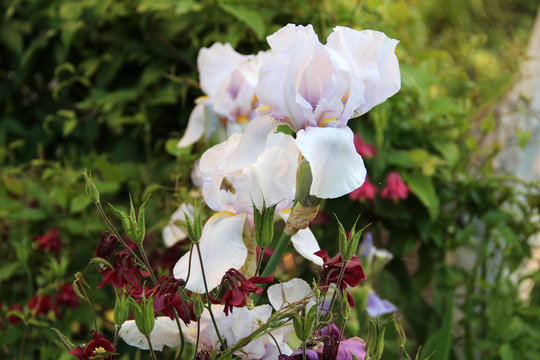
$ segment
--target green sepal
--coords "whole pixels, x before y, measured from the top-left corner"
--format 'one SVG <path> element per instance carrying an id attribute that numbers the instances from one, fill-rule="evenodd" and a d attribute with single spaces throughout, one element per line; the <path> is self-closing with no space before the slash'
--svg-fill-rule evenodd
<path id="1" fill-rule="evenodd" d="M 125 291 L 122 293 L 122 297 L 118 297 L 118 295 L 116 295 L 116 300 L 114 310 L 114 321 L 116 325 L 120 326 L 126 321 L 129 314 L 130 306 L 129 297 L 126 296 Z"/>
<path id="2" fill-rule="evenodd" d="M 303 322 L 299 315 L 295 314 L 292 316 L 293 324 L 293 325 L 297 338 L 304 342 L 307 340 L 304 336 L 304 329 Z"/>
<path id="3" fill-rule="evenodd" d="M 184 212 L 185 222 L 189 237 L 195 244 L 199 243 L 200 238 L 202 234 L 202 222 L 201 215 L 199 212 L 195 212 L 193 222 L 191 219 L 188 214 Z"/>
<path id="4" fill-rule="evenodd" d="M 120 218 L 124 231 L 129 238 L 134 241 L 136 236 L 134 230 L 134 226 L 133 221 L 130 216 L 128 216 L 125 212 L 115 208 L 112 204 L 109 204 L 110 206 L 116 213 Z"/>
<path id="5" fill-rule="evenodd" d="M 143 296 L 143 300 L 141 303 L 137 303 L 131 298 L 131 307 L 132 307 L 136 325 L 138 329 L 141 333 L 147 337 L 149 336 L 154 327 L 155 321 L 153 307 L 153 297 L 150 297 L 147 301 Z"/>
<path id="6" fill-rule="evenodd" d="M 304 333 L 303 335 L 306 340 L 303 341 L 306 341 L 311 337 L 312 332 L 315 320 L 317 316 L 318 304 L 314 304 L 310 309 L 307 315 L 304 328 Z"/>

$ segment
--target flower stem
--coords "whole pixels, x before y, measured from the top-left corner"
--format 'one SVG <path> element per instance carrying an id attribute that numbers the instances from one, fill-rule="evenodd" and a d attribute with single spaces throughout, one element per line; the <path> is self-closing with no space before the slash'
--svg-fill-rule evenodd
<path id="1" fill-rule="evenodd" d="M 151 268 L 148 258 L 144 249 L 141 242 L 141 244 L 138 244 L 139 252 L 141 253 L 144 263 L 145 266 L 148 270 L 150 274 L 152 280 L 154 284 L 158 281 L 157 280 Z"/>
<path id="2" fill-rule="evenodd" d="M 175 359 L 181 358 L 181 356 L 183 352 L 185 344 L 183 332 L 181 328 L 181 325 L 179 321 L 179 317 L 178 313 L 176 309 L 174 309 L 175 319 L 179 332 L 180 339 L 181 343 L 179 352 L 177 354 L 175 357 Z"/>
<path id="3" fill-rule="evenodd" d="M 156 359 L 156 355 L 153 349 L 150 338 L 151 337 L 147 336 L 146 337 L 148 343 L 151 356 L 152 359 L 154 360 Z"/>
<path id="4" fill-rule="evenodd" d="M 263 277 L 268 276 L 274 272 L 278 264 L 286 253 L 290 243 L 291 235 L 283 231 L 277 245 L 273 253 L 265 267 L 260 276 Z M 256 305 L 260 299 L 262 293 L 254 296 L 253 299 L 254 304 Z M 265 289 L 267 284 L 263 284 L 259 287 Z M 261 257 L 262 259 L 262 252 Z"/>
<path id="5" fill-rule="evenodd" d="M 209 312 L 212 322 L 216 331 L 216 334 L 223 348 L 226 349 L 226 346 L 221 336 L 212 310 L 211 305 L 210 297 L 208 288 L 204 269 L 202 257 L 200 250 L 200 247 L 198 243 L 195 243 L 198 255 L 201 268 L 202 275 L 205 288 L 206 299 L 208 304 L 207 308 Z"/>
<path id="6" fill-rule="evenodd" d="M 195 346 L 194 359 L 195 360 L 197 356 L 198 348 L 200 337 L 200 319 L 198 316 L 197 321 L 197 333 Z"/>
<path id="7" fill-rule="evenodd" d="M 265 247 L 262 247 L 261 249 L 260 247 L 259 258 L 257 262 L 257 266 L 256 268 L 255 275 L 253 276 L 258 276 L 259 272 L 259 271 L 261 268 L 263 258 L 264 254 Z"/>

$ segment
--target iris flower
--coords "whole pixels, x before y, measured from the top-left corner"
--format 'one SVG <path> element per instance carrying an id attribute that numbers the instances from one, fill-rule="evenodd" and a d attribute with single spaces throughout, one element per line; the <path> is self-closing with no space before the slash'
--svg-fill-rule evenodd
<path id="1" fill-rule="evenodd" d="M 198 99 L 196 105 L 189 118 L 186 131 L 177 147 L 186 147 L 196 142 L 204 135 L 209 138 L 218 126 L 225 127 L 227 134 L 242 132 L 249 120 L 254 117 L 254 109 L 259 105 L 255 95 L 255 88 L 257 81 L 258 70 L 266 54 L 262 51 L 256 55 L 242 55 L 237 52 L 228 44 L 216 43 L 209 48 L 204 48 L 200 50 L 197 61 L 200 75 L 200 85 L 206 96 Z M 206 112 L 213 111 L 221 122 L 212 123 L 205 120 L 210 118 Z"/>
<path id="2" fill-rule="evenodd" d="M 355 149 L 353 133 L 347 125 L 349 119 L 362 115 L 397 92 L 400 87 L 399 65 L 394 50 L 398 41 L 389 38 L 383 33 L 369 30 L 359 31 L 344 27 L 336 27 L 324 46 L 320 43 L 311 25 L 299 26 L 289 24 L 267 38 L 272 51 L 260 69 L 256 95 L 274 124 L 287 124 L 296 134 L 296 143 L 300 151 L 310 164 L 313 177 L 310 194 L 322 198 L 336 198 L 359 188 L 365 180 L 366 172 L 362 158 Z"/>

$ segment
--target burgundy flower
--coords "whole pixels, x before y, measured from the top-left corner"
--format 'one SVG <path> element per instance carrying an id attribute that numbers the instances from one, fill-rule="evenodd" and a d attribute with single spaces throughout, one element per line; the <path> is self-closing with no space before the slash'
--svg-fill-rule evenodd
<path id="1" fill-rule="evenodd" d="M 114 259 L 113 268 L 107 268 L 103 270 L 97 270 L 104 274 L 98 288 L 101 288 L 108 283 L 112 284 L 116 288 L 123 288 L 129 284 L 135 286 L 139 285 L 139 280 L 138 275 L 145 277 L 149 277 L 149 273 L 138 268 L 134 263 L 132 255 L 126 250 L 122 250 L 115 254 Z"/>
<path id="2" fill-rule="evenodd" d="M 12 314 L 7 317 L 7 320 L 10 324 L 15 325 L 21 322 L 22 321 L 20 317 L 16 315 Z M 23 308 L 19 305 L 17 304 L 13 304 L 8 307 L 8 314 L 12 311 L 16 311 L 23 312 Z"/>
<path id="3" fill-rule="evenodd" d="M 374 200 L 376 194 L 378 190 L 369 180 L 367 176 L 366 179 L 363 185 L 349 194 L 349 198 L 354 201 L 367 199 Z"/>
<path id="4" fill-rule="evenodd" d="M 229 312 L 233 312 L 233 307 L 244 307 L 249 296 L 248 293 L 252 292 L 258 294 L 264 290 L 254 284 L 260 283 L 269 283 L 273 282 L 273 274 L 266 277 L 252 277 L 249 279 L 245 278 L 238 270 L 231 268 L 225 274 L 220 285 L 226 290 L 221 299 L 218 300 L 214 299 L 210 299 L 214 303 L 225 303 L 224 311 L 227 317 Z"/>
<path id="5" fill-rule="evenodd" d="M 93 359 L 106 360 L 113 360 L 115 356 L 107 353 L 114 353 L 115 350 L 111 342 L 106 339 L 103 335 L 97 332 L 93 331 L 93 340 L 88 343 L 84 349 L 80 346 L 75 348 L 68 353 L 73 355 L 81 360 L 89 360 Z"/>
<path id="6" fill-rule="evenodd" d="M 77 308 L 80 301 L 79 297 L 76 294 L 71 283 L 67 283 L 60 286 L 60 292 L 57 296 L 56 301 L 56 305 L 63 305 L 70 308 Z"/>
<path id="7" fill-rule="evenodd" d="M 153 306 L 155 315 L 160 312 L 172 319 L 175 318 L 174 310 L 178 311 L 178 315 L 186 325 L 192 320 L 196 320 L 192 307 L 183 303 L 180 295 L 178 292 L 178 288 L 184 285 L 185 281 L 181 279 L 175 279 L 175 277 L 163 275 L 158 281 L 152 290 L 149 294 L 153 294 L 154 298 Z"/>
<path id="8" fill-rule="evenodd" d="M 116 235 L 106 231 L 104 231 L 96 248 L 94 257 L 99 257 L 104 259 L 108 259 L 115 249 L 118 239 Z"/>
<path id="9" fill-rule="evenodd" d="M 41 296 L 36 296 L 29 301 L 28 307 L 32 312 L 34 316 L 44 315 L 45 317 L 51 309 L 56 313 L 57 308 L 53 307 L 50 296 L 46 295 Z"/>
<path id="10" fill-rule="evenodd" d="M 195 360 L 211 360 L 211 355 L 209 351 L 204 349 L 203 349 L 196 353 L 196 355 Z"/>
<path id="11" fill-rule="evenodd" d="M 37 242 L 38 246 L 38 249 L 55 254 L 58 257 L 60 250 L 61 247 L 66 246 L 63 242 L 62 244 L 59 234 L 59 230 L 57 227 L 53 227 L 44 235 L 39 236 L 35 236 L 32 240 Z"/>
<path id="12" fill-rule="evenodd" d="M 325 287 L 332 283 L 336 284 L 342 291 L 348 286 L 353 287 L 359 285 L 361 281 L 367 278 L 363 270 L 361 262 L 357 256 L 353 256 L 346 264 L 341 282 L 337 284 L 343 263 L 343 257 L 339 254 L 330 259 L 326 250 L 321 250 L 314 253 L 317 256 L 321 257 L 324 261 L 322 271 L 322 279 L 321 286 Z M 349 305 L 353 306 L 353 301 L 351 296 L 347 293 Z"/>
<path id="13" fill-rule="evenodd" d="M 367 158 L 375 156 L 377 154 L 377 150 L 375 147 L 364 142 L 362 136 L 359 134 L 354 134 L 354 144 L 357 151 L 362 157 L 366 157 Z"/>
<path id="14" fill-rule="evenodd" d="M 390 172 L 387 177 L 387 181 L 386 185 L 381 192 L 381 197 L 391 199 L 397 202 L 400 199 L 406 199 L 408 196 L 410 190 L 408 186 L 404 183 L 399 173 L 395 172 Z"/>

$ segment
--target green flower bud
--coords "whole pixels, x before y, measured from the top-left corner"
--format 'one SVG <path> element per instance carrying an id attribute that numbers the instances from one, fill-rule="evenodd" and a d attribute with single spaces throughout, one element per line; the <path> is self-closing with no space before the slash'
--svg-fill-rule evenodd
<path id="1" fill-rule="evenodd" d="M 258 246 L 262 249 L 267 248 L 271 243 L 273 239 L 274 233 L 274 218 L 275 210 L 277 203 L 267 208 L 266 203 L 263 198 L 262 211 L 258 209 L 253 202 L 254 222 L 254 233 L 256 242 Z"/>
<path id="2" fill-rule="evenodd" d="M 100 196 L 99 191 L 93 182 L 91 173 L 90 173 L 85 170 L 82 172 L 86 182 L 86 191 L 88 195 L 96 204 L 100 202 Z"/>
<path id="3" fill-rule="evenodd" d="M 194 312 L 197 317 L 200 318 L 204 311 L 204 305 L 200 297 L 200 296 L 197 295 L 195 298 L 194 303 Z"/>
<path id="4" fill-rule="evenodd" d="M 136 325 L 139 331 L 144 335 L 148 337 L 154 328 L 155 320 L 153 308 L 153 297 L 151 297 L 146 301 L 143 296 L 143 300 L 141 303 L 137 303 L 133 300 L 131 300 Z"/>
<path id="5" fill-rule="evenodd" d="M 120 299 L 117 295 L 114 310 L 114 321 L 116 325 L 120 326 L 126 321 L 129 314 L 130 306 L 129 299 L 130 298 L 125 295 L 124 291 Z"/>

